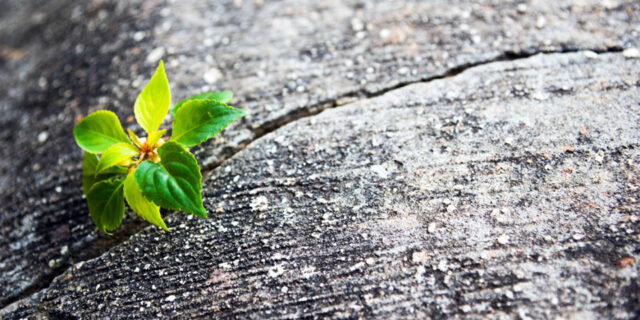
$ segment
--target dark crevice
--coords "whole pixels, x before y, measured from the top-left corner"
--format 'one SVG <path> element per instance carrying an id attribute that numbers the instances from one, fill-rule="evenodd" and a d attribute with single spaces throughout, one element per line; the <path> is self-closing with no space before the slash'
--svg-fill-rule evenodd
<path id="1" fill-rule="evenodd" d="M 604 49 L 592 49 L 569 47 L 558 50 L 542 50 L 515 52 L 507 51 L 494 58 L 482 61 L 464 64 L 449 70 L 441 74 L 416 80 L 403 82 L 375 92 L 367 92 L 365 89 L 346 93 L 338 97 L 320 102 L 306 109 L 299 109 L 281 117 L 266 122 L 253 131 L 253 136 L 234 148 L 228 148 L 223 151 L 216 162 L 207 166 L 202 169 L 203 180 L 207 178 L 217 167 L 258 139 L 292 122 L 319 114 L 325 110 L 354 103 L 359 100 L 375 98 L 395 90 L 419 83 L 427 83 L 432 81 L 456 76 L 472 68 L 497 62 L 512 61 L 528 58 L 538 54 L 553 54 L 574 53 L 587 50 L 600 54 L 620 52 L 624 49 L 618 45 Z M 0 307 L 1 309 L 17 301 L 25 299 L 38 292 L 49 287 L 53 280 L 75 264 L 98 257 L 126 241 L 132 236 L 143 230 L 147 225 L 137 219 L 127 219 L 119 229 L 126 230 L 111 237 L 103 237 L 93 243 L 82 252 L 75 255 L 65 264 L 55 269 L 48 275 L 43 277 L 33 285 L 27 288 L 20 294 L 10 299 Z M 162 213 L 165 218 L 172 215 L 176 211 L 167 211 Z M 340 101 L 351 101 L 347 103 L 340 103 Z"/>
<path id="2" fill-rule="evenodd" d="M 129 214 L 127 219 L 123 219 L 123 221 L 119 228 L 110 236 L 103 236 L 92 242 L 81 250 L 69 256 L 67 260 L 53 269 L 51 272 L 42 276 L 24 289 L 21 293 L 12 297 L 8 298 L 4 304 L 0 308 L 1 309 L 15 302 L 26 298 L 48 287 L 56 277 L 64 272 L 75 264 L 80 262 L 90 260 L 99 256 L 110 249 L 122 243 L 135 234 L 141 231 L 148 226 L 144 221 L 135 215 Z M 165 217 L 170 215 L 175 212 L 171 211 L 163 214 Z"/>
<path id="3" fill-rule="evenodd" d="M 617 46 L 613 46 L 605 49 L 595 50 L 580 48 L 564 48 L 561 50 L 545 50 L 514 52 L 515 51 L 507 51 L 496 57 L 491 59 L 461 65 L 453 68 L 442 74 L 411 81 L 401 82 L 393 86 L 374 92 L 369 92 L 362 90 L 347 93 L 335 98 L 320 102 L 306 109 L 299 109 L 275 119 L 263 123 L 259 128 L 255 129 L 252 138 L 242 142 L 238 147 L 224 150 L 217 161 L 203 168 L 203 177 L 205 178 L 216 168 L 254 141 L 292 122 L 319 114 L 325 110 L 353 103 L 363 99 L 369 99 L 378 97 L 395 90 L 403 88 L 407 86 L 419 83 L 427 83 L 432 81 L 456 76 L 467 70 L 472 68 L 497 62 L 513 61 L 528 58 L 538 54 L 556 54 L 573 53 L 590 50 L 598 54 L 622 52 L 624 48 Z M 345 104 L 338 103 L 338 101 L 351 101 Z"/>
<path id="4" fill-rule="evenodd" d="M 27 298 L 36 293 L 40 291 L 49 287 L 52 282 L 58 275 L 62 274 L 73 265 L 69 263 L 65 263 L 60 265 L 55 268 L 48 274 L 43 275 L 32 284 L 24 289 L 21 293 L 12 297 L 8 298 L 2 306 L 0 306 L 0 310 L 8 306 L 17 301 Z"/>

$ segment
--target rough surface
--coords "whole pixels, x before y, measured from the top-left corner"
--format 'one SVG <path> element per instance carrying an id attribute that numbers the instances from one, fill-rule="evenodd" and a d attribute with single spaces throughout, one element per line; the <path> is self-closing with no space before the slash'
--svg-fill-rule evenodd
<path id="1" fill-rule="evenodd" d="M 138 130 L 132 122 L 132 103 L 160 57 L 166 61 L 175 100 L 203 90 L 230 89 L 237 93 L 236 105 L 248 111 L 250 116 L 195 153 L 210 169 L 256 138 L 288 122 L 368 96 L 376 95 L 412 83 L 444 76 L 474 65 L 524 57 L 537 52 L 589 50 L 601 52 L 640 47 L 639 3 L 635 1 L 455 1 L 220 1 L 204 4 L 199 1 L 2 1 L 0 3 L 0 166 L 0 274 L 0 307 L 47 287 L 51 279 L 76 262 L 95 257 L 146 226 L 130 216 L 113 239 L 96 234 L 79 189 L 80 152 L 71 139 L 72 124 L 90 111 L 106 108 L 117 111 L 126 127 Z M 450 120 L 439 122 L 431 118 L 405 133 L 419 117 L 399 118 L 394 129 L 371 141 L 366 152 L 359 145 L 402 105 L 399 101 L 379 105 L 383 118 L 353 114 L 353 121 L 361 121 L 361 134 L 338 118 L 317 117 L 327 124 L 290 135 L 286 129 L 276 131 L 281 138 L 260 142 L 262 152 L 278 148 L 281 141 L 299 141 L 287 145 L 291 159 L 273 156 L 291 166 L 333 173 L 332 179 L 301 182 L 302 196 L 313 191 L 320 200 L 307 199 L 286 215 L 302 218 L 327 206 L 328 199 L 336 192 L 358 203 L 348 215 L 344 210 L 333 223 L 347 226 L 351 218 L 364 220 L 359 207 L 380 211 L 397 205 L 419 210 L 423 225 L 430 210 L 441 209 L 452 219 L 438 216 L 426 225 L 427 232 L 457 221 L 469 230 L 483 230 L 472 222 L 487 215 L 488 201 L 498 201 L 497 211 L 490 210 L 504 229 L 519 234 L 545 234 L 556 238 L 567 229 L 535 229 L 536 225 L 526 222 L 538 212 L 501 211 L 502 195 L 473 189 L 502 180 L 511 195 L 534 188 L 530 200 L 549 193 L 546 206 L 575 211 L 577 190 L 567 196 L 561 179 L 574 177 L 572 168 L 550 180 L 543 174 L 565 162 L 552 154 L 561 146 L 579 164 L 587 149 L 596 154 L 603 173 L 584 169 L 585 178 L 576 183 L 584 193 L 603 184 L 616 186 L 633 185 L 634 162 L 626 161 L 634 156 L 637 107 L 632 95 L 637 84 L 638 61 L 631 50 L 602 59 L 587 51 L 579 69 L 558 58 L 540 61 L 548 70 L 499 66 L 512 72 L 514 87 L 503 86 L 503 93 L 469 72 L 455 78 L 467 88 L 448 98 L 418 90 L 405 106 L 449 106 Z M 414 169 L 432 178 L 425 180 L 395 179 L 387 165 L 372 166 L 376 155 L 396 155 L 397 142 L 424 147 L 426 137 L 435 133 L 444 145 L 412 156 L 413 162 L 399 166 L 460 161 L 454 185 L 439 184 L 447 172 L 431 173 L 438 166 Z M 634 242 L 620 242 L 617 233 L 634 235 L 633 195 L 613 199 L 609 190 L 605 199 L 627 210 L 630 226 L 593 238 L 574 237 L 592 246 L 611 241 L 601 251 L 611 252 L 606 261 L 633 254 Z M 193 222 L 169 236 L 152 229 L 141 235 L 181 243 L 189 233 L 202 233 L 208 242 L 220 241 L 225 233 L 212 233 L 209 224 L 226 227 L 233 236 L 245 231 L 242 219 L 230 228 L 225 219 Z M 490 107 L 477 98 L 493 92 L 496 97 L 512 94 L 522 101 L 513 108 L 537 102 L 539 114 L 522 114 L 536 110 L 504 109 L 496 101 L 497 115 L 529 119 L 523 127 L 510 126 L 473 110 Z M 296 162 L 309 150 L 298 135 L 319 143 L 329 141 L 328 131 L 343 139 L 334 162 L 329 153 L 323 163 Z M 562 114 L 597 124 L 578 128 L 583 149 L 573 145 L 565 125 L 579 126 L 557 113 L 558 106 L 548 99 L 557 96 L 573 97 L 576 102 Z M 242 171 L 261 170 L 265 176 L 283 174 L 280 169 L 245 155 L 225 167 L 227 180 Z M 482 132 L 474 123 L 483 117 L 510 128 L 500 140 L 489 134 L 460 142 L 454 139 L 462 128 L 473 128 L 467 134 Z M 599 84 L 607 95 L 577 96 L 573 87 L 590 79 L 595 72 L 605 79 Z M 379 181 L 337 175 L 349 161 L 362 164 L 360 170 L 377 173 Z M 365 240 L 356 246 L 357 235 L 349 228 L 334 234 L 353 252 L 370 248 Z M 263 202 L 282 201 L 266 195 L 233 212 L 251 217 L 258 216 Z M 583 222 L 593 229 L 615 206 L 604 207 L 591 200 L 587 205 L 601 214 Z M 459 235 L 431 256 L 454 257 L 464 236 Z M 627 305 L 607 310 L 634 310 L 638 298 L 622 291 L 616 295 L 607 291 L 613 304 L 628 295 Z M 217 210 L 220 187 L 217 183 L 204 188 L 211 210 Z M 211 259 L 233 261 L 236 254 L 228 250 L 211 257 L 201 251 L 203 263 L 211 265 Z M 377 186 L 358 193 L 330 187 L 349 183 Z M 487 163 L 477 149 L 481 144 L 501 146 Z M 565 293 L 574 300 L 544 310 L 549 313 L 578 303 L 579 291 Z M 451 291 L 446 294 L 452 310 L 469 311 Z M 379 281 L 359 273 L 348 279 L 360 279 L 355 289 Z M 424 287 L 417 286 L 409 293 L 397 291 L 395 297 L 406 297 L 425 295 Z M 624 288 L 606 282 L 585 284 L 583 276 L 575 286 Z M 54 312 L 58 305 L 37 300 L 35 310 Z M 323 229 L 328 222 L 304 219 L 307 228 Z M 422 233 L 415 242 L 436 250 L 428 235 Z M 525 200 L 518 202 L 506 196 L 505 206 L 532 206 Z M 541 158 L 531 141 L 548 141 Z M 514 235 L 499 235 L 499 247 L 511 244 Z M 278 196 L 287 190 L 286 185 L 268 185 Z M 537 248 L 516 242 L 516 251 L 528 252 Z M 224 191 L 227 197 L 241 197 L 245 189 Z M 594 112 L 586 113 L 579 109 L 591 99 Z M 432 310 L 427 298 L 413 308 Z M 274 249 L 251 247 L 269 257 Z M 434 197 L 457 196 L 440 205 Z M 271 220 L 265 228 L 280 229 L 278 220 Z M 240 294 L 231 293 L 223 301 L 233 303 Z M 495 234 L 469 231 L 475 237 L 489 237 Z M 488 302 L 488 309 L 502 303 L 499 297 Z M 612 140 L 593 140 L 593 134 L 603 134 Z M 547 73 L 556 77 L 556 85 L 548 84 Z M 568 70 L 559 76 L 553 72 L 561 66 Z M 47 301 L 57 301 L 54 293 L 47 293 Z M 175 227 L 184 215 L 170 219 Z M 508 71 L 496 71 L 499 81 Z M 484 197 L 464 196 L 479 191 Z M 301 177 L 314 178 L 313 173 L 301 173 Z M 176 262 L 170 267 L 189 269 Z M 486 180 L 473 180 L 482 172 Z M 466 269 L 484 270 L 474 264 Z M 213 176 L 222 180 L 219 168 Z M 390 307 L 397 317 L 403 314 Z"/>
<path id="2" fill-rule="evenodd" d="M 638 210 L 640 121 L 638 59 L 627 59 L 621 53 L 596 55 L 589 53 L 538 55 L 529 59 L 478 66 L 451 78 L 419 84 L 293 122 L 261 138 L 213 171 L 205 183 L 206 208 L 216 214 L 206 221 L 179 214 L 167 218 L 174 231 L 168 235 L 150 227 L 96 259 L 77 264 L 57 278 L 50 287 L 4 311 L 14 316 L 41 314 L 80 318 L 177 317 L 297 318 L 301 317 L 432 318 L 454 317 L 475 318 L 636 318 L 640 311 L 638 265 L 625 265 L 623 261 L 640 260 Z"/>

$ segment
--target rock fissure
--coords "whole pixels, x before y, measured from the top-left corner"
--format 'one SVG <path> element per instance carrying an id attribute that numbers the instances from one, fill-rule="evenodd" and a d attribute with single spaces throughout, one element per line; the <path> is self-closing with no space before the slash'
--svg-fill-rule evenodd
<path id="1" fill-rule="evenodd" d="M 254 141 L 267 134 L 274 131 L 283 126 L 294 121 L 316 115 L 328 109 L 349 105 L 357 102 L 363 99 L 369 99 L 381 96 L 389 92 L 400 89 L 413 84 L 420 83 L 426 83 L 437 80 L 455 76 L 472 68 L 497 62 L 512 61 L 528 58 L 538 54 L 561 54 L 581 52 L 592 52 L 597 54 L 616 53 L 622 52 L 623 48 L 615 46 L 605 49 L 595 49 L 575 48 L 560 50 L 543 50 L 527 52 L 505 52 L 497 57 L 489 60 L 466 64 L 448 70 L 444 73 L 413 81 L 409 81 L 400 83 L 391 87 L 374 92 L 367 92 L 363 90 L 345 94 L 333 99 L 322 102 L 306 108 L 298 109 L 279 118 L 266 122 L 254 131 L 254 136 L 250 139 L 240 144 L 238 148 L 231 149 L 220 156 L 220 160 L 203 168 L 203 177 L 205 177 L 218 166 Z M 342 101 L 349 101 L 346 103 L 339 103 Z"/>

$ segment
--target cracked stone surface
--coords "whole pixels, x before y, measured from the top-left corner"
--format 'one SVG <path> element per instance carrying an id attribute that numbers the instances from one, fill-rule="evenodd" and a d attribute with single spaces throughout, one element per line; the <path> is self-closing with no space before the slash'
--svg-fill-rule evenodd
<path id="1" fill-rule="evenodd" d="M 126 305 L 142 315 L 167 314 L 177 310 L 204 317 L 214 312 L 240 316 L 333 315 L 409 316 L 438 315 L 554 315 L 631 317 L 638 307 L 636 265 L 616 271 L 615 263 L 624 257 L 637 259 L 636 155 L 638 62 L 632 51 L 602 56 L 595 53 L 639 47 L 638 1 L 373 1 L 218 1 L 206 5 L 198 1 L 32 1 L 0 2 L 0 193 L 1 247 L 0 307 L 38 291 L 42 292 L 3 311 L 19 314 L 79 315 L 82 308 L 108 317 L 108 306 L 143 291 L 158 293 Z M 165 60 L 175 100 L 204 90 L 229 89 L 237 93 L 236 106 L 247 110 L 249 116 L 194 153 L 210 169 L 258 137 L 294 120 L 293 124 L 269 135 L 213 172 L 204 192 L 212 218 L 206 221 L 187 220 L 183 213 L 167 219 L 175 231 L 168 235 L 151 228 L 136 236 L 150 247 L 134 253 L 129 242 L 100 257 L 86 273 L 96 277 L 74 278 L 77 262 L 97 256 L 147 226 L 129 214 L 114 238 L 95 234 L 79 186 L 81 150 L 72 142 L 71 129 L 78 117 L 105 107 L 118 112 L 125 127 L 140 130 L 131 121 L 133 101 L 160 57 Z M 110 265 L 142 261 L 173 275 L 143 276 L 142 287 L 118 289 L 112 285 L 132 280 Z M 479 66 L 494 77 L 472 70 L 449 80 L 402 88 L 408 84 L 453 74 L 469 66 L 525 57 L 538 52 L 566 52 L 586 49 L 592 51 Z M 556 294 L 522 296 L 508 286 L 526 282 L 538 290 L 552 281 Z M 183 244 L 198 250 L 183 261 L 165 256 Z M 295 122 L 325 109 L 385 93 L 389 94 Z M 101 300 L 79 301 L 68 289 L 74 284 Z M 290 265 L 317 267 L 305 278 L 290 276 Z M 365 257 L 364 250 L 382 253 L 349 272 L 352 259 Z M 326 145 L 325 159 L 311 158 L 315 145 Z M 223 264 L 219 275 L 193 269 Z M 199 285 L 209 296 L 188 299 Z M 74 264 L 48 291 L 49 280 Z M 514 276 L 507 271 L 527 263 L 529 268 Z M 290 256 L 271 258 L 283 248 L 293 249 Z M 170 294 L 183 281 L 196 286 Z M 426 114 L 399 115 L 401 108 Z M 245 256 L 225 240 L 251 252 Z M 340 194 L 345 198 L 339 204 L 328 202 Z M 243 301 L 253 301 L 252 308 L 240 307 Z M 399 276 L 403 268 L 417 276 Z M 480 250 L 481 260 L 474 260 L 474 249 Z M 290 279 L 293 285 L 272 287 Z M 290 173 L 298 179 L 279 181 Z M 392 158 L 404 153 L 409 161 Z M 168 309 L 157 309 L 161 298 Z M 400 219 L 383 221 L 385 214 Z M 593 272 L 600 278 L 585 281 Z M 468 283 L 472 289 L 455 291 Z M 323 304 L 335 308 L 317 311 Z M 180 277 L 188 271 L 193 279 Z"/>
<path id="2" fill-rule="evenodd" d="M 205 182 L 206 207 L 213 217 L 205 220 L 175 214 L 168 218 L 171 234 L 148 228 L 95 259 L 76 264 L 53 281 L 50 287 L 4 310 L 10 317 L 43 315 L 85 318 L 169 317 L 296 318 L 308 317 L 365 318 L 557 318 L 637 318 L 640 304 L 638 266 L 622 262 L 640 259 L 638 210 L 640 121 L 638 59 L 625 58 L 621 53 L 595 55 L 590 52 L 566 54 L 541 54 L 530 58 L 475 67 L 453 77 L 416 84 L 293 122 L 259 139 L 215 169 Z"/>

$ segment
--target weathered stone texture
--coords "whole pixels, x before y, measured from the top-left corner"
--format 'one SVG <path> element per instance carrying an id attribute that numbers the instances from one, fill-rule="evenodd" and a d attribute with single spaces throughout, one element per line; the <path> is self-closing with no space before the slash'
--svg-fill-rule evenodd
<path id="1" fill-rule="evenodd" d="M 373 98 L 298 121 L 269 135 L 214 172 L 204 188 L 212 218 L 205 221 L 190 220 L 182 226 L 183 214 L 168 218 L 175 231 L 168 235 L 151 228 L 137 236 L 148 248 L 135 253 L 128 243 L 57 280 L 53 287 L 25 304 L 50 315 L 103 307 L 95 314 L 107 316 L 119 302 L 144 316 L 167 312 L 152 293 L 166 298 L 186 280 L 189 304 L 164 303 L 168 307 L 204 316 L 219 308 L 222 315 L 285 316 L 279 312 L 320 315 L 421 316 L 495 312 L 515 315 L 521 308 L 541 317 L 580 310 L 628 318 L 637 307 L 637 267 L 617 271 L 610 262 L 627 255 L 637 257 L 636 179 L 638 107 L 638 60 L 618 54 L 594 54 L 640 46 L 639 1 L 213 1 L 30 1 L 0 2 L 0 223 L 0 306 L 41 289 L 53 277 L 76 262 L 97 256 L 147 225 L 129 216 L 113 239 L 95 233 L 79 188 L 81 150 L 72 141 L 71 129 L 78 117 L 104 107 L 118 112 L 125 126 L 140 131 L 132 121 L 132 103 L 160 57 L 165 60 L 175 100 L 204 90 L 229 89 L 237 93 L 236 105 L 250 114 L 204 147 L 193 150 L 209 170 L 255 139 L 291 121 L 368 97 Z M 141 260 L 173 276 L 122 271 Z M 492 61 L 518 59 L 539 52 L 570 52 L 585 49 L 592 51 L 499 63 Z M 492 64 L 443 80 L 427 81 L 487 62 Z M 527 297 L 509 288 L 518 281 L 532 284 Z M 552 295 L 540 293 L 545 286 L 557 291 L 557 303 L 549 308 Z M 165 258 L 169 252 L 179 252 L 188 258 Z M 77 280 L 82 291 L 67 292 Z M 108 287 L 109 279 L 128 288 Z M 135 290 L 149 294 L 142 303 Z M 568 281 L 550 286 L 553 278 Z M 424 80 L 429 83 L 400 88 Z"/>
<path id="2" fill-rule="evenodd" d="M 98 258 L 74 266 L 30 300 L 13 306 L 15 313 L 41 311 L 64 316 L 121 318 L 136 317 L 215 317 L 264 318 L 330 317 L 423 318 L 427 317 L 514 318 L 632 318 L 638 315 L 638 265 L 620 268 L 615 263 L 624 256 L 640 260 L 637 211 L 639 118 L 637 59 L 626 59 L 620 54 L 575 53 L 545 55 L 473 68 L 454 77 L 410 86 L 291 123 L 263 137 L 213 171 L 205 183 L 206 208 L 215 215 L 205 221 L 178 213 L 168 218 L 171 234 L 148 228 Z"/>
<path id="3" fill-rule="evenodd" d="M 8 301 L 46 284 L 49 277 L 65 269 L 76 259 L 86 256 L 94 256 L 113 240 L 98 236 L 88 216 L 79 186 L 81 150 L 75 145 L 72 135 L 73 124 L 77 117 L 98 109 L 126 104 L 129 113 L 138 88 L 128 88 L 126 98 L 115 84 L 125 75 L 143 65 L 144 59 L 135 54 L 135 43 L 129 36 L 133 31 L 147 28 L 151 13 L 134 2 L 104 2 L 48 1 L 7 1 L 0 20 L 0 102 L 2 114 L 0 118 L 0 138 L 3 144 L 0 150 L 0 220 L 2 225 L 0 241 L 0 303 L 4 305 Z M 135 229 L 121 231 L 121 236 L 132 233 Z"/>

